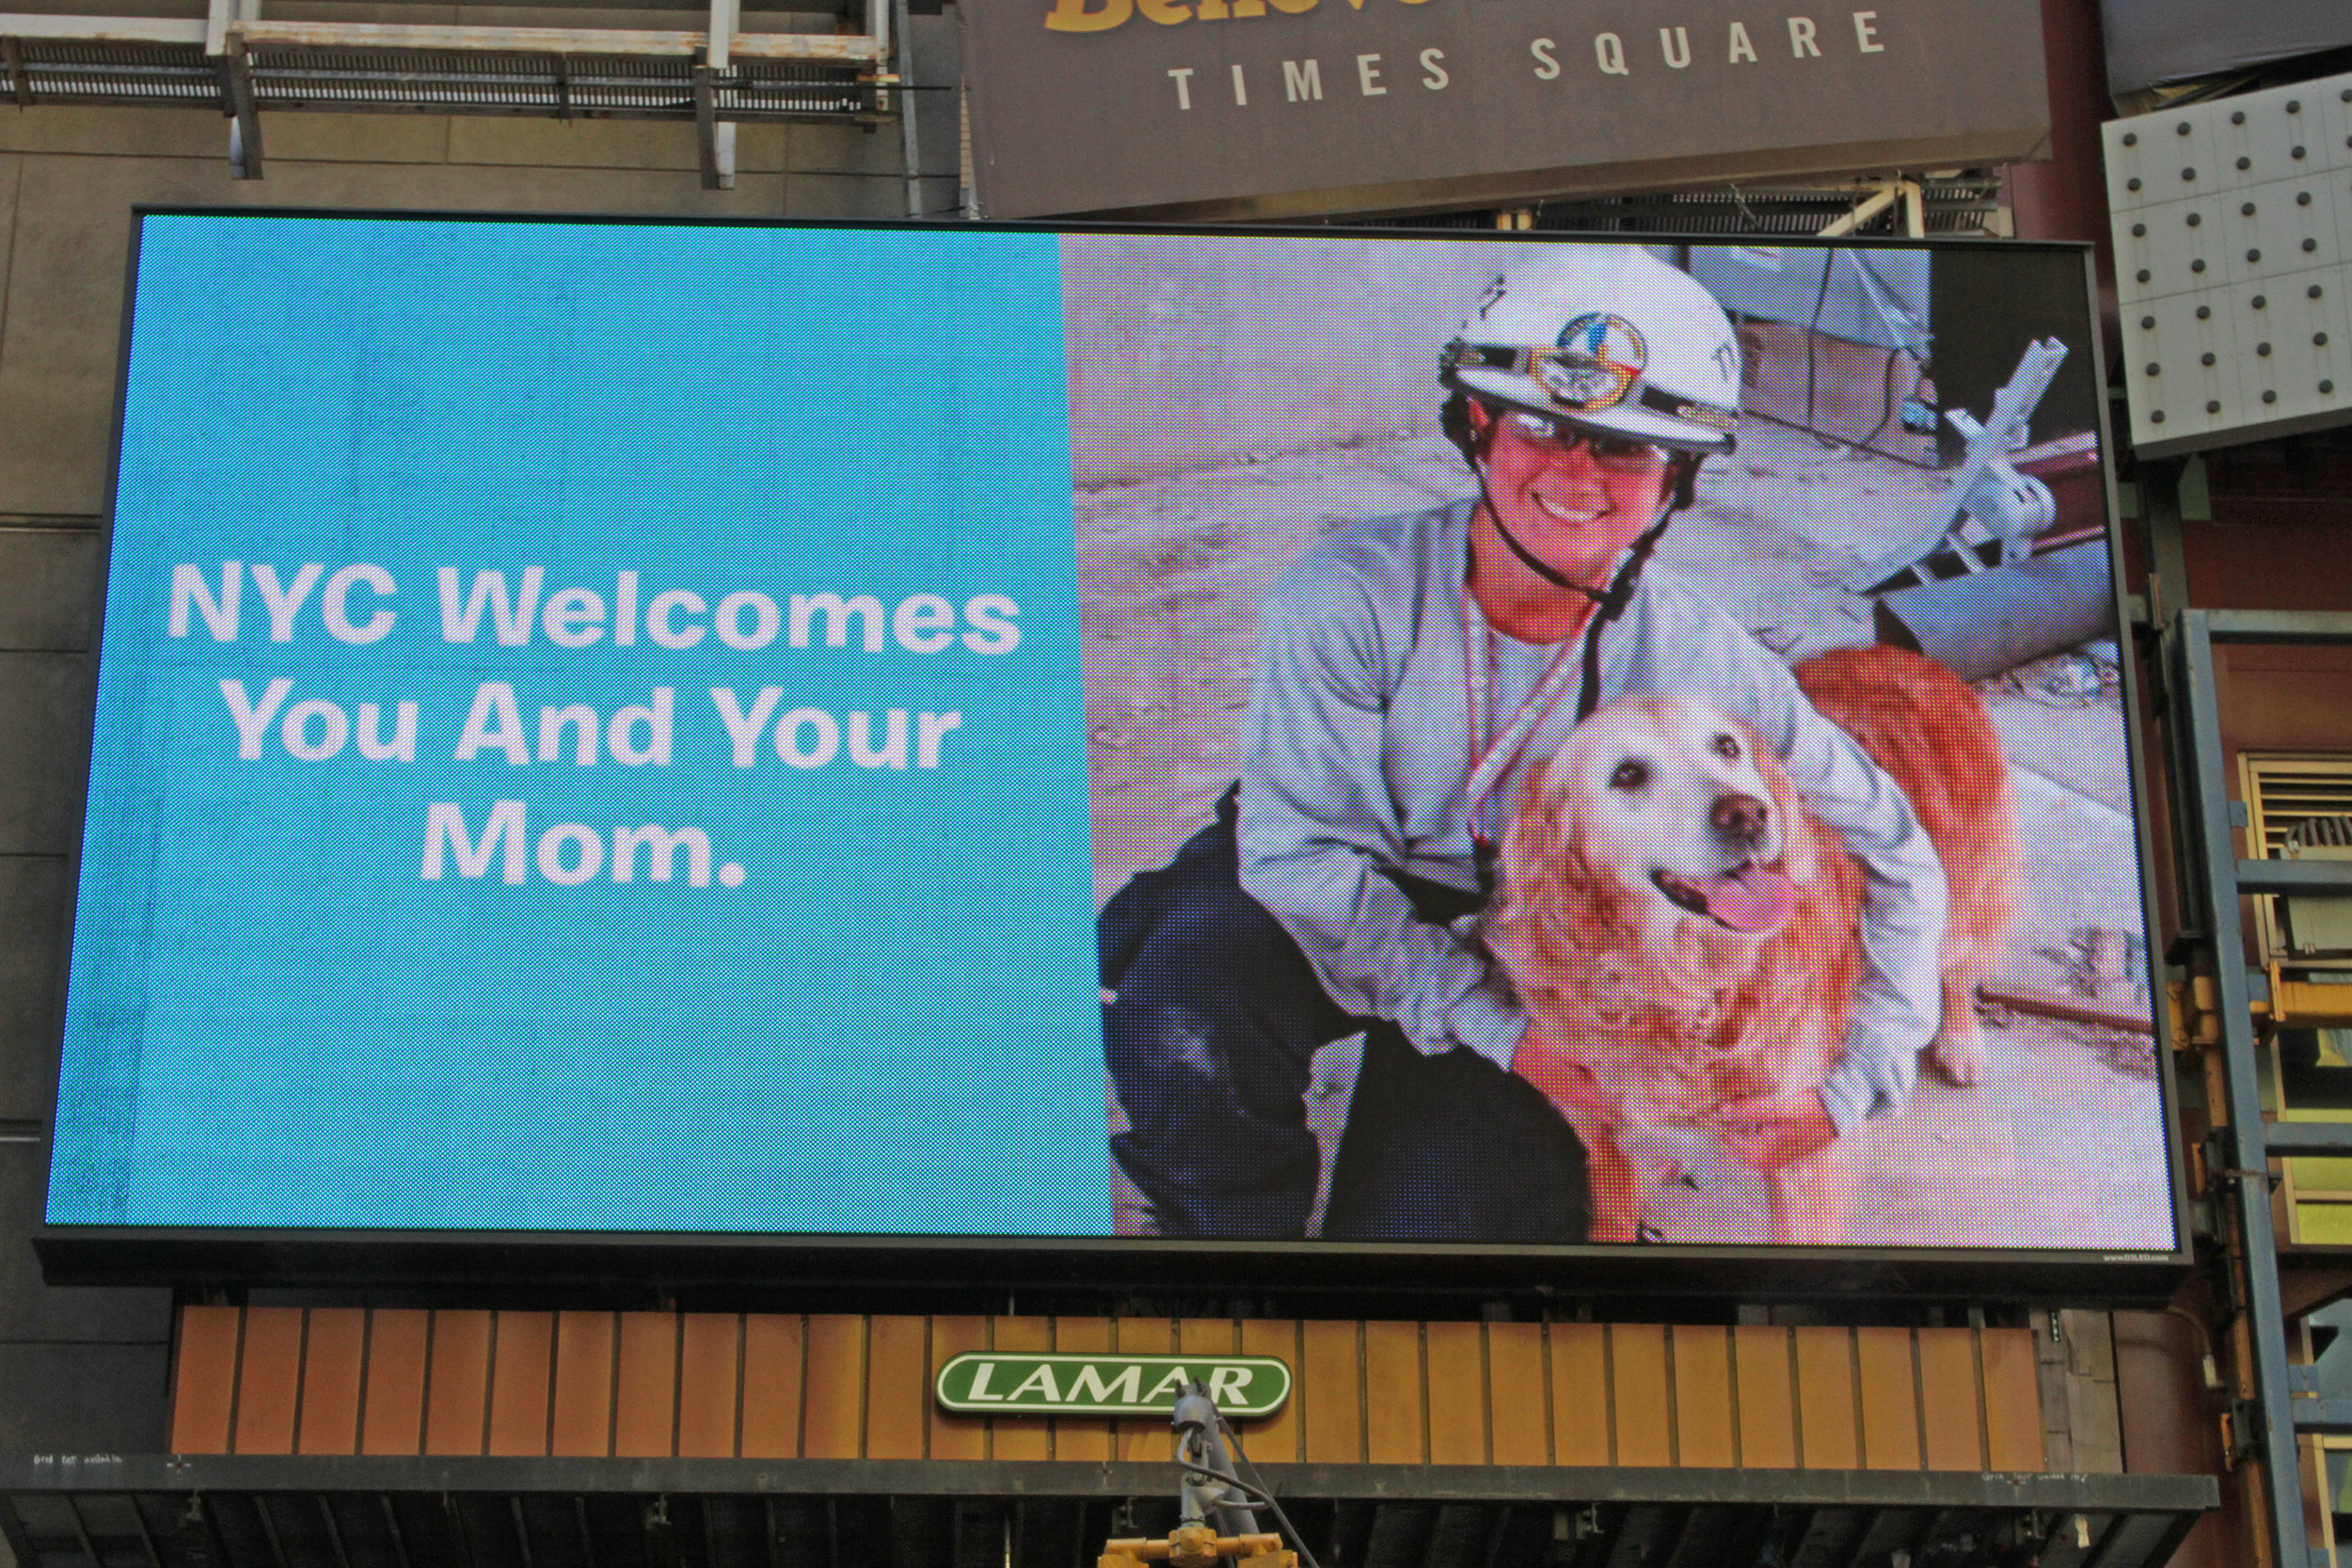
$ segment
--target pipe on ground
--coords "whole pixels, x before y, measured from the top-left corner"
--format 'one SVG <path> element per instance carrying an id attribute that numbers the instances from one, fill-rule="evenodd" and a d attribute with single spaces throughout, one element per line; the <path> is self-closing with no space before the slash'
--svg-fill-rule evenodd
<path id="1" fill-rule="evenodd" d="M 1969 681 L 1981 679 L 2083 643 L 2117 636 L 2116 612 L 2106 544 L 2099 541 L 2069 546 L 2021 563 L 1896 591 L 1876 601 L 1874 618 L 1878 641 L 1923 653 Z"/>

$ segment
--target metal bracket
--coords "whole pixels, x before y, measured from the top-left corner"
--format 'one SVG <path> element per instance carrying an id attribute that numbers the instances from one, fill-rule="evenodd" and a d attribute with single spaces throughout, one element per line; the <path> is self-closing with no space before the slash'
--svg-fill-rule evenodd
<path id="1" fill-rule="evenodd" d="M 2261 1179 L 2270 1190 L 2276 1190 L 2281 1180 L 2280 1174 L 2265 1168 L 2258 1171 L 2233 1166 L 2229 1163 L 2227 1127 L 2210 1129 L 2201 1142 L 2201 1148 L 2206 1183 L 2209 1190 L 2217 1190 L 2251 1179 Z"/>
<path id="2" fill-rule="evenodd" d="M 716 118 L 716 91 L 713 68 L 707 61 L 694 66 L 692 83 L 702 187 L 707 190 L 733 189 L 735 182 L 735 126 L 732 121 L 721 122 Z"/>
<path id="3" fill-rule="evenodd" d="M 262 135 L 251 82 L 246 41 L 240 34 L 231 31 L 227 37 L 220 65 L 226 109 L 230 119 L 230 158 L 232 179 L 258 180 L 264 174 Z"/>
<path id="4" fill-rule="evenodd" d="M 22 40 L 14 36 L 0 40 L 0 51 L 5 51 L 5 59 L 11 89 L 19 107 L 31 107 L 32 97 Z"/>
<path id="5" fill-rule="evenodd" d="M 2233 1466 L 2262 1459 L 2265 1449 L 2265 1418 L 2260 1401 L 2239 1399 L 2232 1401 L 2222 1418 L 2227 1462 Z"/>

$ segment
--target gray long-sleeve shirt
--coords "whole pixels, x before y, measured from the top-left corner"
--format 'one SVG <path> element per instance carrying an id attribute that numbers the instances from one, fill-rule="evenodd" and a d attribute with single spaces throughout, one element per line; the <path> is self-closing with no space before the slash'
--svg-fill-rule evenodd
<path id="1" fill-rule="evenodd" d="M 1424 1053 L 1467 1046 L 1508 1069 L 1528 1022 L 1503 981 L 1469 942 L 1469 927 L 1428 925 L 1385 871 L 1398 871 L 1474 893 L 1479 885 L 1465 786 L 1468 744 L 1462 603 L 1470 501 L 1420 515 L 1345 525 L 1292 566 L 1263 609 L 1263 649 L 1246 725 L 1238 827 L 1242 885 L 1288 929 L 1341 1006 L 1395 1022 Z M 1821 1092 L 1838 1131 L 1902 1108 L 1941 1016 L 1937 956 L 1947 908 L 1942 863 L 1899 788 L 1804 698 L 1788 668 L 1702 594 L 1652 564 L 1598 646 L 1599 702 L 1629 693 L 1696 692 L 1745 724 L 1779 756 L 1807 806 L 1867 869 L 1861 933 L 1867 970 L 1853 998 L 1845 1052 Z M 1498 728 L 1525 702 L 1561 650 L 1497 635 L 1491 704 Z M 1576 721 L 1573 682 L 1497 787 L 1502 800 L 1516 795 L 1527 759 L 1550 754 Z"/>

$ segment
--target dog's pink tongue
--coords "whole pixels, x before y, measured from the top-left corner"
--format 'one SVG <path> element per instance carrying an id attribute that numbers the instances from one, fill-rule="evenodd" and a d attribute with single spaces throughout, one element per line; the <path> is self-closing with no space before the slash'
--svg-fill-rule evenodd
<path id="1" fill-rule="evenodd" d="M 1778 872 L 1753 864 L 1721 877 L 1692 882 L 1706 898 L 1709 915 L 1738 933 L 1749 935 L 1765 935 L 1783 926 L 1792 913 L 1798 893 L 1789 879 Z"/>

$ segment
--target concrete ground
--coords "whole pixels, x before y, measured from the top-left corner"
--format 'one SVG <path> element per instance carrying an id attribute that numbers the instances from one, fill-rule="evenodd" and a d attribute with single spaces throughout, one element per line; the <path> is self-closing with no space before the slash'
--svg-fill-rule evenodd
<path id="1" fill-rule="evenodd" d="M 1075 496 L 1094 797 L 1098 900 L 1174 850 L 1236 774 L 1235 736 L 1255 651 L 1254 607 L 1279 569 L 1337 522 L 1424 509 L 1469 494 L 1469 478 L 1451 447 L 1436 435 L 1409 434 L 1081 492 Z M 1851 1239 L 1879 1243 L 2136 1249 L 2169 1246 L 2169 1191 L 2155 1056 L 2149 1037 L 2034 1018 L 1988 1017 L 1989 1079 L 1965 1090 L 1924 1079 L 1908 1113 L 1860 1133 L 1863 1171 Z M 2145 1006 L 2140 912 L 2115 649 L 2099 645 L 2061 653 L 1979 684 L 2009 751 L 2027 864 L 2026 895 L 1999 977 L 2127 1007 Z M 1702 470 L 1698 505 L 1675 522 L 1657 558 L 1715 594 L 1767 645 L 1793 657 L 1871 639 L 1870 603 L 1836 586 L 1838 573 L 1892 546 L 1945 486 L 1940 476 L 1749 420 L 1737 454 Z M 1654 1216 L 1667 1242 L 1761 1241 L 1762 1187 L 1750 1174 L 1709 1166 L 1661 1187 Z M 1345 1043 L 1323 1053 L 1309 1111 L 1329 1151 L 1343 1129 L 1355 1053 Z M 1119 1193 L 1122 1229 L 1140 1222 L 1132 1194 Z"/>

